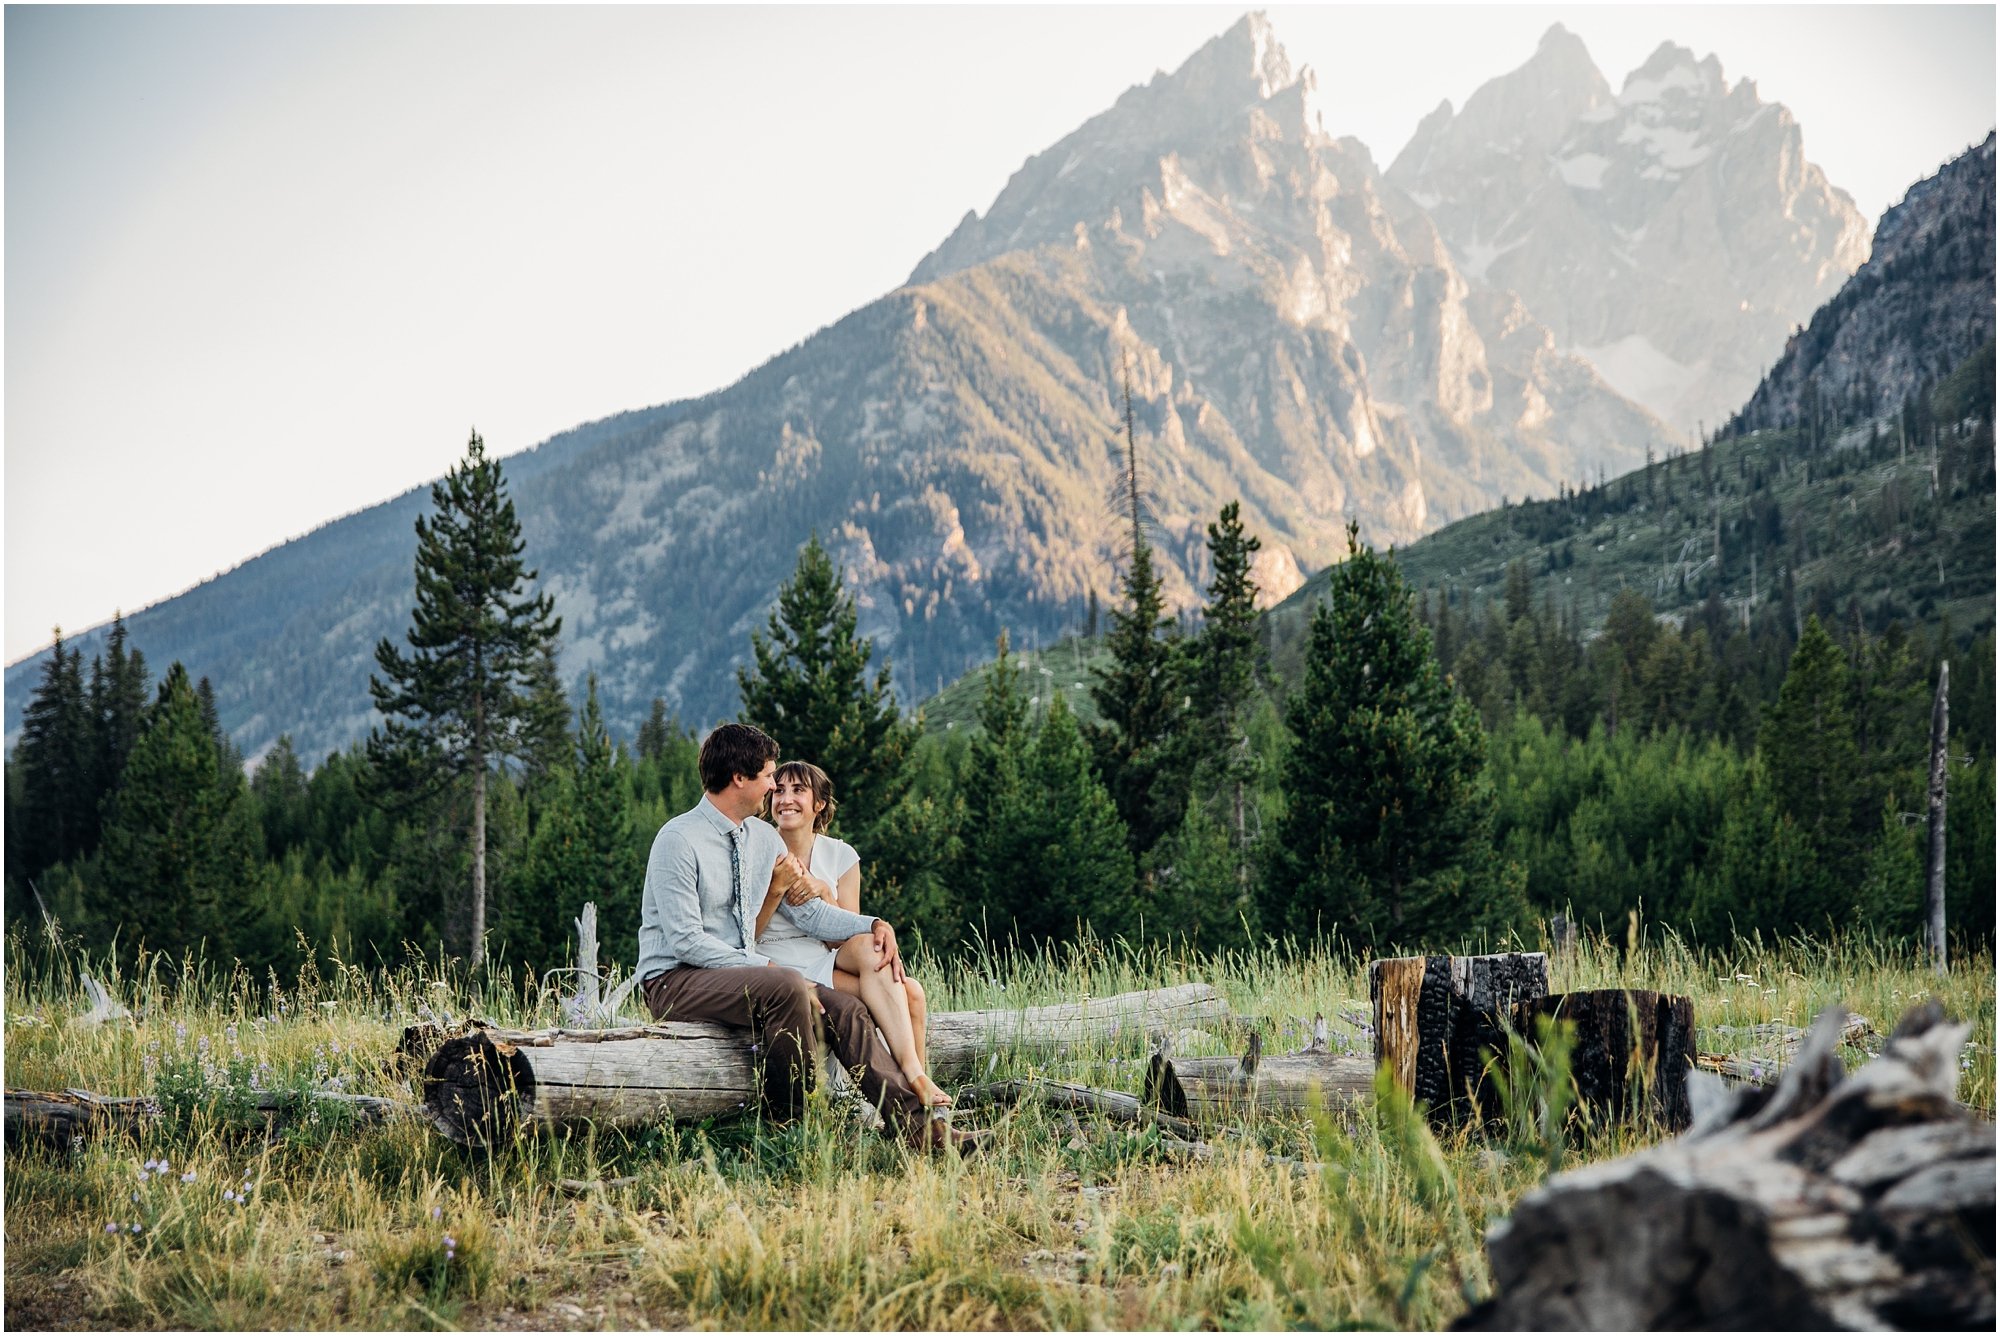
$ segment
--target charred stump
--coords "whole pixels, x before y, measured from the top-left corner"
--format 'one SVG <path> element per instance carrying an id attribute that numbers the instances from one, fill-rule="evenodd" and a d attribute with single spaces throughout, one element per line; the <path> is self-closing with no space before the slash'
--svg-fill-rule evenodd
<path id="1" fill-rule="evenodd" d="M 1480 1102 L 1480 1082 L 1487 1051 L 1505 1052 L 1505 1029 L 1516 1005 L 1548 995 L 1547 955 L 1540 953 L 1507 953 L 1472 957 L 1432 956 L 1383 959 L 1370 964 L 1370 993 L 1374 1016 L 1376 1065 L 1387 1065 L 1394 1079 L 1439 1120 L 1459 1121 L 1473 1115 Z"/>
<path id="2" fill-rule="evenodd" d="M 1687 1129 L 1691 1116 L 1687 1080 L 1697 1056 L 1691 999 L 1644 990 L 1603 989 L 1553 995 L 1521 1002 L 1512 1009 L 1511 1023 L 1524 1039 L 1533 1043 L 1537 1018 L 1547 1017 L 1575 1027 L 1569 1066 L 1580 1104 L 1622 1121 L 1651 1117 L 1673 1132 Z M 1489 1094 L 1480 1093 L 1489 1113 L 1495 1111 Z"/>

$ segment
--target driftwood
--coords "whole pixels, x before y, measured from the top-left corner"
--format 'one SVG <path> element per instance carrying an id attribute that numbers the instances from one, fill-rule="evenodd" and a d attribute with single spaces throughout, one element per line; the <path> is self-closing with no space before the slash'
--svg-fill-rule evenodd
<path id="1" fill-rule="evenodd" d="M 1960 1046 L 1970 1027 L 1946 1022 L 1934 1001 L 1907 1014 L 1880 1056 L 1849 1077 L 1838 1055 L 1845 1014 L 1833 1009 L 1816 1021 L 1803 1051 L 1775 1087 L 1732 1089 L 1712 1074 L 1694 1073 L 1695 1125 L 1685 1136 L 1643 1152 L 1561 1174 L 1527 1195 L 1487 1237 L 1495 1295 L 1461 1319 L 1461 1329 L 1914 1328 L 1992 1329 L 1995 1317 L 1995 1131 L 1954 1099 Z"/>
<path id="2" fill-rule="evenodd" d="M 1367 1056 L 1308 1051 L 1289 1055 L 1263 1055 L 1260 1036 L 1253 1033 L 1244 1057 L 1171 1058 L 1163 1047 L 1155 1053 L 1147 1074 L 1144 1100 L 1170 1114 L 1209 1128 L 1259 1112 L 1299 1113 L 1312 1108 L 1316 1102 L 1328 1109 L 1357 1102 L 1372 1093 L 1374 1065 Z"/>
<path id="3" fill-rule="evenodd" d="M 105 1096 L 76 1088 L 56 1093 L 8 1089 L 5 1093 L 5 1137 L 9 1145 L 35 1139 L 62 1144 L 73 1138 L 100 1132 L 137 1132 L 149 1126 L 162 1112 L 156 1101 L 146 1097 Z M 257 1094 L 249 1109 L 267 1128 L 321 1103 L 345 1108 L 364 1122 L 373 1123 L 400 1116 L 422 1116 L 421 1108 L 409 1102 L 337 1091 L 312 1091 L 304 1094 L 288 1091 L 270 1091 Z"/>
<path id="4" fill-rule="evenodd" d="M 438 1043 L 424 1066 L 423 1101 L 434 1122 L 449 1137 L 462 1142 L 509 1136 L 517 1127 L 587 1121 L 603 1126 L 631 1126 L 732 1114 L 755 1107 L 759 1091 L 746 1031 L 707 1023 L 671 1022 L 617 1029 L 509 1031 L 479 1026 Z M 1008 1051 L 1050 1057 L 1192 1025 L 1218 1025 L 1232 1020 L 1225 1001 L 1207 984 L 1193 983 L 1072 1004 L 1021 1009 L 932 1014 L 928 1038 L 931 1071 L 941 1077 L 964 1073 L 982 1058 Z M 405 1052 L 429 1044 L 438 1034 L 413 1027 L 404 1036 Z"/>
<path id="5" fill-rule="evenodd" d="M 1463 1120 L 1478 1101 L 1480 1077 L 1490 1052 L 1504 1052 L 1506 1021 L 1517 1004 L 1548 995 L 1547 955 L 1540 953 L 1508 953 L 1473 957 L 1433 956 L 1380 959 L 1370 965 L 1370 992 L 1374 1018 L 1376 1065 L 1387 1064 L 1395 1080 L 1438 1119 Z"/>
<path id="6" fill-rule="evenodd" d="M 1691 1118 L 1687 1079 L 1696 1052 L 1691 999 L 1643 990 L 1606 989 L 1574 992 L 1529 1000 L 1515 1005 L 1510 1021 L 1523 1038 L 1533 1043 L 1536 1020 L 1547 1016 L 1575 1027 L 1569 1069 L 1580 1103 L 1618 1119 L 1654 1117 L 1670 1130 L 1685 1130 Z M 1487 1113 L 1498 1112 L 1492 1095 L 1482 1088 L 1479 1095 Z"/>

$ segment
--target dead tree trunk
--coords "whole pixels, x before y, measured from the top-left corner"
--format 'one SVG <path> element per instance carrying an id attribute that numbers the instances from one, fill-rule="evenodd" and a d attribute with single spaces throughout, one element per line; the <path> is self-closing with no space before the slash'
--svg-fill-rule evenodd
<path id="1" fill-rule="evenodd" d="M 424 1067 L 423 1100 L 439 1130 L 461 1142 L 509 1136 L 518 1127 L 588 1121 L 607 1126 L 632 1126 L 729 1114 L 754 1108 L 759 1095 L 747 1031 L 705 1023 L 671 1022 L 612 1030 L 503 1031 L 484 1027 L 439 1042 Z M 1003 1051 L 1052 1056 L 1139 1042 L 1167 1030 L 1232 1021 L 1226 1003 L 1209 985 L 1196 983 L 1058 1006 L 933 1014 L 929 1029 L 931 1071 L 939 1076 L 967 1071 L 980 1059 Z M 412 1026 L 404 1035 L 405 1050 L 437 1042 L 438 1033 Z"/>
<path id="2" fill-rule="evenodd" d="M 1928 855 L 1924 915 L 1927 945 L 1935 971 L 1940 974 L 1947 973 L 1945 895 L 1946 805 L 1948 741 L 1948 659 L 1941 662 L 1933 714 L 1930 749 Z"/>
<path id="3" fill-rule="evenodd" d="M 1540 953 L 1509 953 L 1474 957 L 1430 956 L 1378 960 L 1370 966 L 1370 991 L 1374 1017 L 1376 1064 L 1387 1064 L 1395 1079 L 1438 1118 L 1460 1119 L 1469 1113 L 1486 1050 L 1504 1051 L 1506 1018 L 1516 1004 L 1548 995 L 1547 955 Z"/>
<path id="4" fill-rule="evenodd" d="M 1486 1239 L 1495 1294 L 1460 1320 L 1459 1329 L 1991 1329 L 1995 1318 L 1995 1132 L 1953 1097 L 1967 1025 L 1947 1023 L 1933 1001 L 1904 1017 L 1880 1057 L 1848 1077 L 1837 1053 L 1845 1014 L 1837 1007 L 1821 1016 L 1800 1056 L 1775 1088 L 1729 1090 L 1706 1072 L 1693 1077 L 1697 1123 L 1687 1135 L 1641 1153 L 1560 1174 L 1526 1195 Z"/>
<path id="5" fill-rule="evenodd" d="M 1622 1122 L 1650 1116 L 1676 1132 L 1689 1126 L 1690 1112 L 1687 1081 L 1697 1053 L 1691 999 L 1642 990 L 1605 989 L 1554 995 L 1519 1003 L 1511 1016 L 1517 1032 L 1532 1042 L 1537 1017 L 1550 1017 L 1575 1026 L 1570 1067 L 1579 1102 Z"/>

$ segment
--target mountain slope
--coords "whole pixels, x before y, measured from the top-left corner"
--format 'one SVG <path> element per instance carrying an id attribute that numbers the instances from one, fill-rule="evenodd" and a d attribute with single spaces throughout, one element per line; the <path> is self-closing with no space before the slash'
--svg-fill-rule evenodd
<path id="1" fill-rule="evenodd" d="M 1833 300 L 1815 314 L 1809 326 L 1793 335 L 1772 371 L 1729 426 L 1739 432 L 1805 421 L 1811 396 L 1837 401 L 1856 400 L 1863 412 L 1891 411 L 1927 382 L 1934 382 L 1995 336 L 1995 138 L 1990 132 L 1987 139 L 1915 186 L 1883 215 L 1870 259 Z"/>
<path id="2" fill-rule="evenodd" d="M 1275 598 L 1335 556 L 1347 514 L 1402 540 L 1509 495 L 1553 492 L 1561 480 L 1624 467 L 1668 439 L 1656 420 L 1615 394 L 1509 297 L 1464 280 L 1422 212 L 1382 180 L 1359 143 L 1326 137 L 1310 112 L 1310 76 L 1294 75 L 1262 18 L 1252 16 L 1022 168 L 985 216 L 964 223 L 900 290 L 869 304 L 715 394 L 590 425 L 505 462 L 533 562 L 564 620 L 560 665 L 566 680 L 597 672 L 609 722 L 629 733 L 658 694 L 696 723 L 726 715 L 737 699 L 733 673 L 809 531 L 819 530 L 861 601 L 861 627 L 892 660 L 906 702 L 985 657 L 1002 626 L 1024 643 L 1077 624 L 1092 592 L 1110 593 L 1119 557 L 1120 378 L 1129 364 L 1147 486 L 1170 604 L 1191 606 L 1203 574 L 1202 525 L 1234 497 L 1265 544 L 1259 582 Z M 366 683 L 376 639 L 405 631 L 411 594 L 409 523 L 428 501 L 422 490 L 331 526 L 131 620 L 132 639 L 159 665 L 177 657 L 214 680 L 224 724 L 253 757 L 285 730 L 309 758 L 358 738 L 370 724 Z M 34 659 L 8 670 L 9 704 L 24 700 L 40 667 Z"/>
<path id="3" fill-rule="evenodd" d="M 1690 436 L 1698 421 L 1713 424 L 1742 404 L 1794 325 L 1834 294 L 1868 255 L 1866 225 L 1850 199 L 1804 158 L 1800 129 L 1785 106 L 1762 102 L 1747 78 L 1729 86 L 1717 61 L 1665 43 L 1613 93 L 1578 38 L 1557 24 L 1525 65 L 1479 88 L 1456 115 L 1447 101 L 1421 124 L 1386 176 L 1429 210 L 1463 270 L 1518 295 L 1566 348 L 1585 356 L 1610 383 Z"/>

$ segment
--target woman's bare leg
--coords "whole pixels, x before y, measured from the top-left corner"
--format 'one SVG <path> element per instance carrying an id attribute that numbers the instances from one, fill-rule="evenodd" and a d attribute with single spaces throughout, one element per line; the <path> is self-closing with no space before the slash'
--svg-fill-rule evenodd
<path id="1" fill-rule="evenodd" d="M 870 936 L 860 935 L 849 939 L 837 949 L 834 987 L 859 996 L 879 1025 L 897 1063 L 925 1104 L 949 1104 L 949 1098 L 929 1077 L 917 1049 L 908 996 L 903 986 L 891 978 L 887 971 L 875 968 L 879 958 Z"/>
<path id="2" fill-rule="evenodd" d="M 906 975 L 903 984 L 907 996 L 913 1031 L 914 1046 L 919 1063 L 928 1071 L 927 1032 L 927 999 L 924 989 L 915 979 Z"/>

